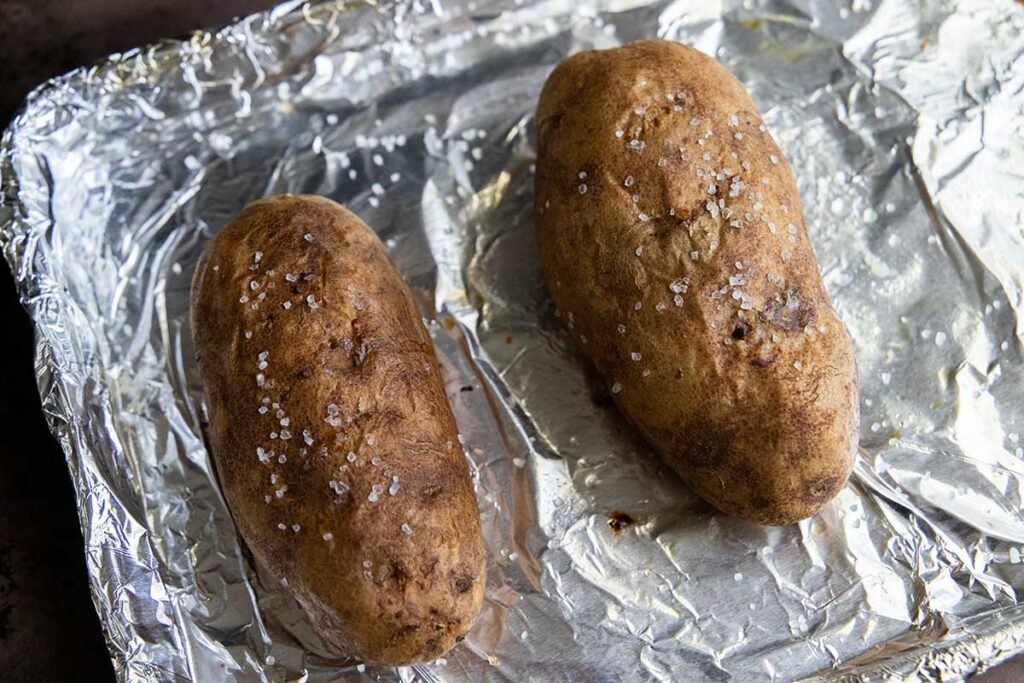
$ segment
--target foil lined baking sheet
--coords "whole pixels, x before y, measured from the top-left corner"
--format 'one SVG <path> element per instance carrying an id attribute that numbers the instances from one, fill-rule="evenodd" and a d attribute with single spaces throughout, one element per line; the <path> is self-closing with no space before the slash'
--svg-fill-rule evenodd
<path id="1" fill-rule="evenodd" d="M 1021 292 L 1024 279 L 1024 8 L 1007 0 L 697 1 L 435 0 L 384 4 L 287 4 L 224 29 L 128 53 L 64 76 L 37 91 L 2 139 L 0 241 L 38 330 L 37 376 L 48 419 L 66 454 L 78 497 L 92 589 L 121 681 L 535 680 L 953 680 L 1024 649 L 1024 518 L 1024 371 Z M 695 497 L 625 426 L 563 334 L 539 278 L 531 218 L 534 106 L 547 73 L 566 54 L 654 36 L 683 41 L 719 58 L 748 87 L 794 168 L 826 284 L 855 341 L 862 397 L 861 455 L 851 482 L 819 516 L 787 528 L 761 528 L 723 516 Z M 201 437 L 202 399 L 186 316 L 191 272 L 206 241 L 249 201 L 278 192 L 315 192 L 345 203 L 378 231 L 417 296 L 433 334 L 474 475 L 489 554 L 486 607 L 469 638 L 443 660 L 415 668 L 383 670 L 340 659 L 325 649 L 289 596 L 254 568 L 237 537 Z"/>

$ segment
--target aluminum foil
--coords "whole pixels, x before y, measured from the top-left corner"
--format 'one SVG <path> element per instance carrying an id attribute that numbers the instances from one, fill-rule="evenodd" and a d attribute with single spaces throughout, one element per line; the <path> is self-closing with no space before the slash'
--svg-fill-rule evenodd
<path id="1" fill-rule="evenodd" d="M 63 446 L 77 493 L 93 595 L 122 681 L 539 680 L 543 681 L 956 679 L 1024 649 L 1024 450 L 1022 286 L 1024 282 L 1024 7 L 1007 0 L 698 1 L 435 0 L 381 5 L 287 4 L 219 31 L 124 54 L 57 79 L 36 92 L 2 139 L 0 241 L 38 331 L 37 375 L 47 418 Z M 547 73 L 566 54 L 654 36 L 683 41 L 719 58 L 748 87 L 794 168 L 826 284 L 857 346 L 862 399 L 861 457 L 849 486 L 817 517 L 786 528 L 759 528 L 713 511 L 657 461 L 595 389 L 594 376 L 565 338 L 539 279 L 531 219 L 534 106 Z M 190 276 L 204 243 L 250 200 L 280 192 L 319 193 L 345 203 L 381 234 L 397 267 L 416 292 L 435 340 L 475 478 L 489 554 L 486 607 L 468 639 L 442 661 L 407 669 L 375 670 L 330 654 L 287 594 L 251 564 L 224 504 L 200 432 L 203 408 L 187 317 Z"/>

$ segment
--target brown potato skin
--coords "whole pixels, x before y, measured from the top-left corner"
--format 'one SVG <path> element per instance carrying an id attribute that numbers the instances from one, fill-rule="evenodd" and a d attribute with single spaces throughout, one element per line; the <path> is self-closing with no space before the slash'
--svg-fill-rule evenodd
<path id="1" fill-rule="evenodd" d="M 541 264 L 551 296 L 572 337 L 609 384 L 619 410 L 675 471 L 710 504 L 758 524 L 784 525 L 813 515 L 843 487 L 851 471 L 857 439 L 858 411 L 855 363 L 848 332 L 832 310 L 809 240 L 793 175 L 741 84 L 712 58 L 679 43 L 652 39 L 609 50 L 581 52 L 563 61 L 546 80 L 537 111 L 538 151 L 534 211 Z M 745 183 L 734 195 L 727 167 Z M 715 200 L 717 216 L 706 205 Z"/>
<path id="2" fill-rule="evenodd" d="M 483 602 L 485 555 L 478 510 L 471 480 L 432 345 L 410 293 L 373 231 L 343 207 L 320 197 L 282 195 L 252 203 L 214 238 L 197 266 L 192 289 L 192 331 L 209 408 L 207 438 L 221 484 L 237 526 L 254 556 L 293 593 L 322 637 L 341 652 L 375 664 L 398 665 L 437 659 L 467 633 Z M 276 450 L 268 464 L 259 459 L 256 448 Z M 374 484 L 384 487 L 375 503 L 369 500 Z M 265 396 L 272 400 L 265 415 L 258 412 Z M 389 495 L 393 475 L 399 477 L 398 492 Z M 268 351 L 265 370 L 258 369 L 262 351 Z M 330 403 L 338 406 L 337 420 L 328 413 Z M 258 386 L 256 373 L 263 372 L 264 387 Z M 275 410 L 285 410 L 286 428 Z"/>

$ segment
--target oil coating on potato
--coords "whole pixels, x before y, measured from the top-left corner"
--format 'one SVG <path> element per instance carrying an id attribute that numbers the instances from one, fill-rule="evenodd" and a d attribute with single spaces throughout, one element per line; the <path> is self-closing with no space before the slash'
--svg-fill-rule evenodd
<path id="1" fill-rule="evenodd" d="M 537 111 L 538 153 L 534 211 L 541 262 L 551 296 L 573 338 L 606 380 L 618 408 L 668 464 L 704 498 L 722 510 L 757 523 L 780 525 L 806 518 L 820 509 L 847 481 L 855 452 L 858 418 L 855 364 L 849 336 L 830 305 L 812 250 L 793 176 L 744 87 L 716 61 L 685 45 L 659 40 L 639 42 L 615 49 L 579 53 L 561 62 L 545 84 Z"/>
<path id="2" fill-rule="evenodd" d="M 478 510 L 469 473 L 431 343 L 409 291 L 392 266 L 377 236 L 352 213 L 324 198 L 285 195 L 255 202 L 218 234 L 202 257 L 193 280 L 192 330 L 208 403 L 208 442 L 232 515 L 253 556 L 290 589 L 322 637 L 342 652 L 372 663 L 399 665 L 439 658 L 468 631 L 481 606 L 484 586 L 484 552 Z"/>

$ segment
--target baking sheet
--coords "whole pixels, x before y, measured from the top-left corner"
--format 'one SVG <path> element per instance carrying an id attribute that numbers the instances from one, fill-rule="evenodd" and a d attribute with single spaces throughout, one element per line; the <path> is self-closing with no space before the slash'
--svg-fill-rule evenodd
<path id="1" fill-rule="evenodd" d="M 92 589 L 121 681 L 532 680 L 952 680 L 1024 649 L 1024 615 L 1016 591 L 1024 587 L 1024 414 L 1021 315 L 1024 207 L 1024 8 L 1009 1 L 698 2 L 644 1 L 435 2 L 287 4 L 224 29 L 128 53 L 68 74 L 37 91 L 2 139 L 0 241 L 38 331 L 37 376 L 48 421 L 64 448 L 77 493 Z M 539 278 L 531 218 L 534 106 L 546 75 L 565 54 L 654 36 L 680 40 L 716 56 L 748 87 L 795 171 L 826 285 L 854 339 L 861 381 L 861 456 L 851 482 L 819 516 L 795 526 L 765 529 L 723 516 L 695 497 L 623 424 L 562 332 Z M 430 324 L 476 483 L 490 561 L 485 609 L 469 638 L 443 660 L 415 668 L 381 670 L 331 656 L 286 593 L 259 574 L 240 545 L 199 433 L 203 409 L 187 318 L 189 278 L 205 242 L 250 200 L 278 192 L 319 193 L 346 204 L 379 232 Z"/>

